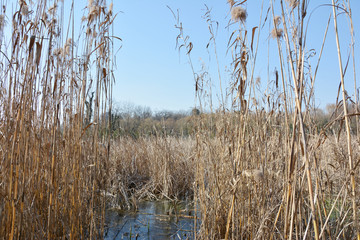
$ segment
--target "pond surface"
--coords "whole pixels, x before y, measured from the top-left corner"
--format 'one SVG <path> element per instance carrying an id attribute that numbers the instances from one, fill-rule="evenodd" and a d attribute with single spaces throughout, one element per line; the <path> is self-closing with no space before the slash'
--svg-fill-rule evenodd
<path id="1" fill-rule="evenodd" d="M 138 211 L 126 211 L 108 210 L 106 214 L 106 221 L 107 229 L 104 237 L 106 240 L 115 239 L 183 239 L 194 239 L 194 212 L 191 206 L 183 202 L 175 204 L 175 203 L 167 201 L 157 201 L 153 202 L 147 201 L 138 203 Z"/>

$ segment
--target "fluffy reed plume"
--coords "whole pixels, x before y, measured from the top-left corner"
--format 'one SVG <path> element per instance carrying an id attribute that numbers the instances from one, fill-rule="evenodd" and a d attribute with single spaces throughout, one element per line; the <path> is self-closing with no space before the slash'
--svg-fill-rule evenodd
<path id="1" fill-rule="evenodd" d="M 29 6 L 25 3 L 26 4 L 22 4 L 21 7 L 21 14 L 24 16 L 28 16 L 29 12 Z"/>
<path id="2" fill-rule="evenodd" d="M 278 27 L 280 25 L 281 21 L 281 16 L 275 16 L 274 21 L 276 26 Z"/>
<path id="3" fill-rule="evenodd" d="M 276 39 L 277 38 L 282 38 L 283 36 L 283 29 L 280 28 L 281 21 L 281 17 L 279 16 L 275 16 L 274 19 L 274 23 L 276 27 L 276 28 L 274 27 L 271 32 L 270 34 L 272 38 Z"/>
<path id="4" fill-rule="evenodd" d="M 288 3 L 291 9 L 292 8 L 293 9 L 299 5 L 299 0 L 286 0 Z"/>
<path id="5" fill-rule="evenodd" d="M 283 36 L 283 29 L 279 28 L 275 29 L 276 28 L 273 28 L 270 34 L 271 34 L 271 37 L 275 39 L 278 38 L 282 38 Z"/>
<path id="6" fill-rule="evenodd" d="M 100 12 L 100 7 L 96 5 L 92 5 L 89 10 L 88 17 L 88 22 L 92 23 L 98 15 Z"/>
<path id="7" fill-rule="evenodd" d="M 68 38 L 63 48 L 63 49 L 62 53 L 64 57 L 67 56 L 71 55 L 70 54 L 71 49 L 73 45 L 73 42 L 71 38 Z"/>
<path id="8" fill-rule="evenodd" d="M 232 20 L 236 22 L 238 21 L 245 22 L 247 17 L 247 14 L 246 9 L 245 9 L 240 6 L 236 6 L 231 9 L 231 14 Z"/>

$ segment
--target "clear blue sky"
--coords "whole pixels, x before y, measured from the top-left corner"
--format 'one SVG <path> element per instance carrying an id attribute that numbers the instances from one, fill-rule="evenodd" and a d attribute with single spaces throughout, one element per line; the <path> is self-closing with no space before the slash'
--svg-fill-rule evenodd
<path id="1" fill-rule="evenodd" d="M 212 9 L 213 20 L 219 21 L 219 30 L 217 36 L 217 45 L 222 77 L 224 82 L 229 81 L 229 75 L 224 69 L 229 66 L 230 56 L 226 54 L 226 48 L 230 32 L 226 29 L 229 19 L 229 7 L 226 1 L 212 0 L 187 0 L 177 1 L 171 0 L 153 1 L 142 0 L 138 1 L 114 1 L 115 11 L 121 11 L 116 20 L 115 31 L 123 40 L 123 46 L 117 57 L 116 85 L 114 91 L 116 101 L 128 101 L 136 104 L 149 106 L 155 110 L 168 109 L 173 110 L 188 109 L 194 106 L 194 82 L 189 64 L 183 51 L 180 56 L 175 48 L 175 40 L 178 32 L 174 27 L 175 21 L 167 5 L 175 11 L 179 9 L 185 33 L 189 36 L 194 45 L 192 59 L 197 72 L 200 68 L 200 58 L 206 63 L 212 78 L 214 88 L 218 87 L 218 79 L 213 51 L 210 47 L 211 58 L 206 50 L 209 37 L 206 21 L 202 17 L 205 12 L 205 4 Z M 339 81 L 338 61 L 334 34 L 333 19 L 331 19 L 328 36 L 315 85 L 315 95 L 316 105 L 323 107 L 328 103 L 335 103 Z M 316 54 L 311 61 L 314 72 L 326 25 L 329 15 L 332 11 L 331 6 L 319 6 L 323 4 L 331 4 L 331 1 L 310 1 L 308 16 L 312 13 L 309 22 L 307 50 L 316 49 Z M 268 42 L 269 27 L 267 23 L 261 33 L 258 59 L 255 70 L 255 77 L 260 75 L 262 82 L 262 88 L 265 92 L 268 79 L 268 49 L 269 47 L 269 72 L 270 80 L 274 79 L 274 68 L 280 69 L 277 54 L 277 47 L 275 39 Z M 350 34 L 347 20 L 344 14 L 338 16 L 340 36 L 344 66 L 349 52 Z M 244 5 L 247 9 L 248 15 L 246 24 L 249 31 L 259 23 L 261 0 L 249 1 Z M 351 1 L 356 34 L 359 27 L 359 15 L 360 5 L 359 1 Z M 350 62 L 346 76 L 347 87 L 349 94 L 353 94 L 353 84 L 352 63 Z M 264 1 L 263 20 L 270 2 Z M 356 55 L 359 56 L 359 49 L 355 45 Z M 219 94 L 213 98 L 216 102 Z M 279 8 L 275 14 L 280 14 Z"/>
<path id="2" fill-rule="evenodd" d="M 178 30 L 174 27 L 175 21 L 171 12 L 166 6 L 170 7 L 175 11 L 179 9 L 181 22 L 183 23 L 184 33 L 190 36 L 190 40 L 194 46 L 191 57 L 197 73 L 201 68 L 201 62 L 205 63 L 211 77 L 214 94 L 213 98 L 214 102 L 218 102 L 219 94 L 217 67 L 213 47 L 209 48 L 210 55 L 206 48 L 210 35 L 207 28 L 207 24 L 203 16 L 205 12 L 205 3 L 211 10 L 212 20 L 218 21 L 219 25 L 216 40 L 224 91 L 230 79 L 230 75 L 228 71 L 231 59 L 230 54 L 226 54 L 228 40 L 232 30 L 226 28 L 230 19 L 229 8 L 226 0 L 142 0 L 134 1 L 130 0 L 122 1 L 114 0 L 114 13 L 119 12 L 114 24 L 114 34 L 123 40 L 121 49 L 116 56 L 117 68 L 115 72 L 116 82 L 113 95 L 116 102 L 130 102 L 137 105 L 147 106 L 155 110 L 188 110 L 194 107 L 194 81 L 190 66 L 184 51 L 179 53 L 175 47 Z M 340 79 L 339 74 L 333 23 L 331 18 L 328 36 L 315 85 L 316 106 L 323 107 L 329 103 L 335 102 Z M 261 89 L 264 94 L 268 81 L 275 80 L 274 69 L 280 70 L 276 42 L 272 38 L 269 42 L 269 20 L 261 30 L 258 57 L 255 70 L 255 77 L 261 77 Z M 331 6 L 319 6 L 323 4 L 331 4 L 331 0 L 311 0 L 308 10 L 309 26 L 306 50 L 315 49 L 316 55 L 310 59 L 314 72 L 328 17 L 332 10 Z M 343 14 L 338 16 L 340 36 L 344 67 L 349 53 L 350 35 L 347 17 Z M 243 6 L 247 9 L 248 17 L 246 23 L 250 38 L 252 28 L 259 25 L 261 0 L 248 0 Z M 351 1 L 356 35 L 360 26 L 360 1 Z M 350 61 L 346 76 L 346 83 L 349 95 L 353 96 L 354 86 L 352 62 Z M 75 7 L 79 20 L 83 14 L 87 1 L 75 1 Z M 264 0 L 264 7 L 262 21 L 264 21 L 270 0 Z M 4 3 L 15 8 L 16 1 L 5 1 Z M 356 57 L 360 56 L 358 46 L 355 45 Z M 277 6 L 275 14 L 280 15 L 280 10 Z M 69 6 L 71 1 L 65 0 L 65 5 Z M 54 1 L 49 1 L 50 6 Z"/>

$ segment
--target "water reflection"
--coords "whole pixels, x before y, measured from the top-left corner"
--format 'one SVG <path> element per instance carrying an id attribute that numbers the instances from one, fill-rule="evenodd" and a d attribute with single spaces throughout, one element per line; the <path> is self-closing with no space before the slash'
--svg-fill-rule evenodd
<path id="1" fill-rule="evenodd" d="M 183 202 L 175 204 L 168 201 L 158 201 L 154 202 L 146 201 L 138 204 L 138 211 L 131 211 L 123 212 L 112 210 L 107 211 L 106 223 L 107 227 L 104 238 L 107 240 L 114 239 L 193 239 L 194 235 L 194 212 L 190 206 L 190 205 Z"/>

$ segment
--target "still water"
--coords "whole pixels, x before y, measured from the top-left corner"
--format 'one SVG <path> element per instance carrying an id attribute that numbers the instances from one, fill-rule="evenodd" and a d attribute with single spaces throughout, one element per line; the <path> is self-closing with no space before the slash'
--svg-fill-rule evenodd
<path id="1" fill-rule="evenodd" d="M 107 227 L 104 238 L 107 240 L 114 239 L 183 239 L 194 239 L 194 212 L 191 206 L 183 202 L 179 203 L 175 203 L 167 201 L 145 201 L 138 203 L 138 211 L 125 211 L 109 210 L 107 211 L 106 224 Z"/>

